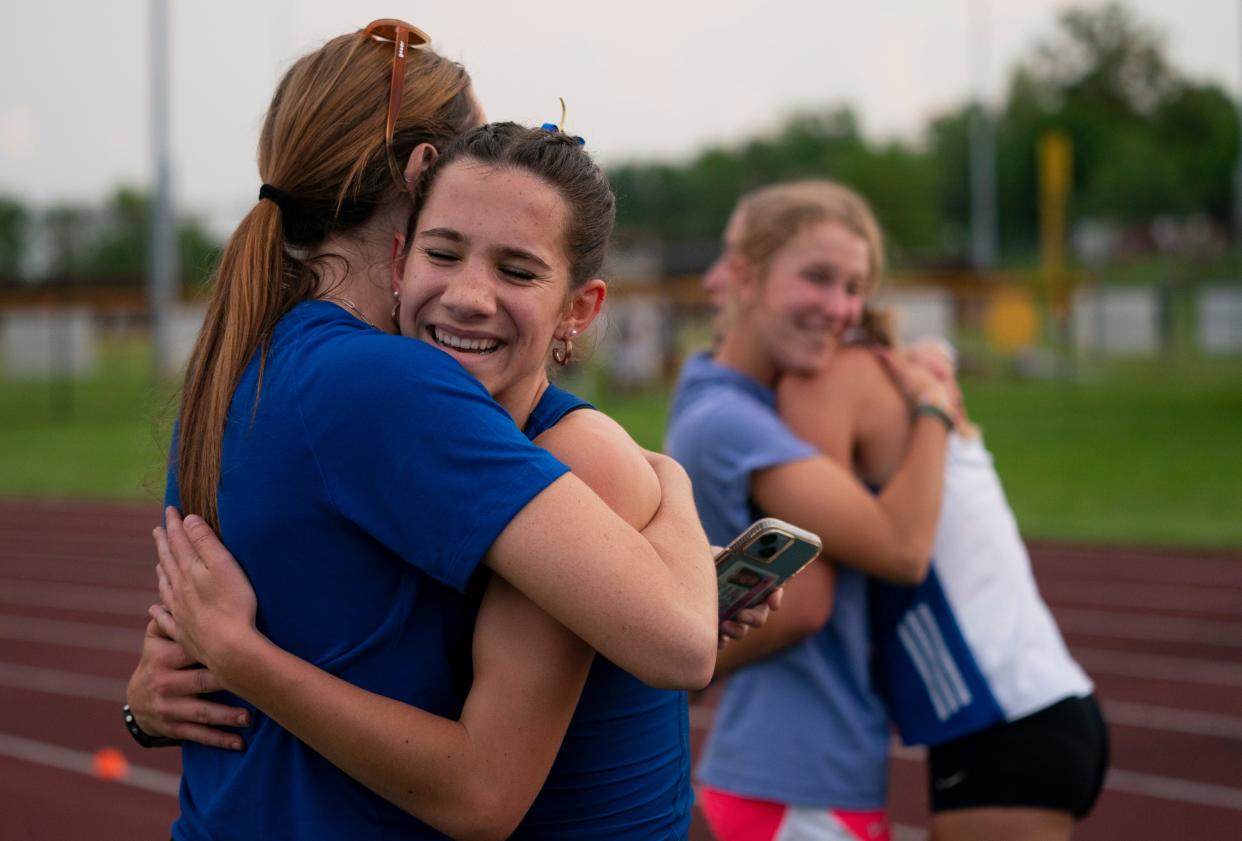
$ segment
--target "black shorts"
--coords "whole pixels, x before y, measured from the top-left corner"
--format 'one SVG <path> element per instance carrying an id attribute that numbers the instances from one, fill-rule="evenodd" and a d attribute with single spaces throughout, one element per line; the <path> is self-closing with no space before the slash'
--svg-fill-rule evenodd
<path id="1" fill-rule="evenodd" d="M 1101 790 L 1108 761 L 1108 731 L 1094 696 L 1069 698 L 1019 720 L 1007 722 L 929 749 L 929 782 L 932 813 L 983 807 L 1026 807 L 1068 812 L 1081 819 L 1091 810 Z"/>

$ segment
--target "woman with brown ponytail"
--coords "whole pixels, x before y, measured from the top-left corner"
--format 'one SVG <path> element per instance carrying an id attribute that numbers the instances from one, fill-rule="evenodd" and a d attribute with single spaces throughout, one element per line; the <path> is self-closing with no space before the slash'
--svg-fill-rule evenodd
<path id="1" fill-rule="evenodd" d="M 410 185 L 443 144 L 483 120 L 463 68 L 422 47 L 427 37 L 406 23 L 379 20 L 364 31 L 337 38 L 294 64 L 276 90 L 260 139 L 261 198 L 233 235 L 220 262 L 207 321 L 187 372 L 168 487 L 168 528 L 204 565 L 212 559 L 213 527 L 243 565 L 261 605 L 256 627 L 272 643 L 346 682 L 438 716 L 458 718 L 469 682 L 471 637 L 484 563 L 557 621 L 628 672 L 656 686 L 691 687 L 705 685 L 714 666 L 717 632 L 711 560 L 683 472 L 665 457 L 649 456 L 661 494 L 654 515 L 639 533 L 550 455 L 526 439 L 506 411 L 448 353 L 397 336 L 390 282 L 394 234 L 406 227 Z M 271 719 L 235 708 L 251 721 L 246 751 L 220 751 L 187 742 L 183 747 L 182 815 L 173 828 L 174 838 L 440 838 L 437 832 L 353 781 Z M 222 705 L 180 699 L 181 707 L 133 717 L 131 729 L 237 746 L 237 735 L 161 727 L 162 719 L 214 723 Z M 156 698 L 218 689 L 203 670 L 187 669 Z M 129 696 L 142 695 L 149 662 L 134 675 Z M 152 637 L 144 660 L 161 656 Z"/>

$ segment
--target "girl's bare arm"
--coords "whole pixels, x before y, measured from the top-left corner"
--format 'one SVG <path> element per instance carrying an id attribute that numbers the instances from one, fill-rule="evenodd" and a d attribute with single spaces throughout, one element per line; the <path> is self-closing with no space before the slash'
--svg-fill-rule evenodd
<path id="1" fill-rule="evenodd" d="M 445 833 L 463 838 L 503 838 L 512 831 L 539 791 L 562 740 L 588 672 L 593 652 L 579 639 L 498 576 L 489 583 L 473 638 L 474 682 L 459 721 L 451 721 L 350 685 L 274 646 L 253 629 L 252 594 L 239 567 L 204 527 L 196 526 L 198 551 L 210 559 L 205 566 L 180 557 L 195 549 L 172 512 L 168 540 L 158 535 L 164 572 L 161 590 L 180 622 L 166 612 L 155 612 L 164 627 L 211 667 L 226 688 L 246 698 L 362 784 Z M 648 525 L 659 505 L 660 482 L 637 447 L 611 422 L 579 411 L 538 441 L 572 468 L 636 528 Z"/>
<path id="2" fill-rule="evenodd" d="M 916 583 L 925 576 L 939 511 L 947 433 L 945 425 L 935 417 L 921 416 L 915 423 L 903 464 L 878 497 L 865 488 L 845 465 L 823 455 L 756 473 L 751 482 L 755 499 L 763 510 L 816 532 L 824 542 L 824 556 L 876 576 L 902 583 Z M 779 396 L 782 415 L 798 435 L 819 448 L 838 457 L 851 451 L 856 408 L 867 392 L 832 379 L 834 369 L 840 375 L 836 362 L 822 375 L 781 384 Z M 948 394 L 944 386 L 914 372 L 909 374 L 919 398 L 949 410 Z"/>

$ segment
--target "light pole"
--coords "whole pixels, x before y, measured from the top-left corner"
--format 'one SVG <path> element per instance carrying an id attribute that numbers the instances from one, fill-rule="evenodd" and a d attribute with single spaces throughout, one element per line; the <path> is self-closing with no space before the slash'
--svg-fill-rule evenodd
<path id="1" fill-rule="evenodd" d="M 172 311 L 176 289 L 177 249 L 171 193 L 171 169 L 169 149 L 168 109 L 169 71 L 168 48 L 168 0 L 149 0 L 150 39 L 151 153 L 154 166 L 150 216 L 148 259 L 149 263 L 148 295 L 152 319 L 153 358 L 156 378 L 173 375 L 172 332 Z"/>
<path id="2" fill-rule="evenodd" d="M 986 271 L 995 268 L 997 255 L 996 237 L 997 233 L 995 158 L 995 139 L 994 128 L 987 109 L 988 43 L 990 36 L 988 6 L 986 0 L 970 0 L 968 15 L 968 34 L 974 106 L 971 110 L 970 129 L 971 265 L 977 271 Z"/>
<path id="3" fill-rule="evenodd" d="M 1238 50 L 1239 62 L 1239 68 L 1238 91 L 1235 95 L 1235 110 L 1238 121 L 1238 150 L 1234 168 L 1233 189 L 1233 206 L 1234 244 L 1239 260 L 1239 271 L 1242 271 L 1242 0 L 1238 1 L 1239 46 Z"/>

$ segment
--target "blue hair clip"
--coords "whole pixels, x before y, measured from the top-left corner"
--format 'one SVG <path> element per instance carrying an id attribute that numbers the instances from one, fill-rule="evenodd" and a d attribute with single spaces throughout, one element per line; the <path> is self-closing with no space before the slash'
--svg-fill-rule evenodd
<path id="1" fill-rule="evenodd" d="M 562 133 L 557 124 L 546 122 L 541 125 L 542 129 L 551 133 Z M 563 123 L 565 122 L 566 112 L 566 105 L 563 98 L 559 98 L 562 114 L 561 118 Z M 585 138 L 576 135 L 571 138 L 576 141 L 579 146 L 585 146 Z"/>

